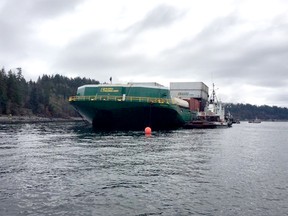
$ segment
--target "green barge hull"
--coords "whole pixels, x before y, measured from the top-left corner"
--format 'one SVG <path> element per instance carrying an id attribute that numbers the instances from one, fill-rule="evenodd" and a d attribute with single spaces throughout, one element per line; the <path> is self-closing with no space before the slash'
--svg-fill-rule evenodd
<path id="1" fill-rule="evenodd" d="M 95 129 L 112 130 L 144 130 L 144 128 L 148 126 L 155 130 L 165 130 L 176 129 L 183 126 L 193 118 L 194 114 L 188 109 L 173 103 L 168 89 L 161 87 L 155 87 L 123 85 L 87 85 L 78 88 L 77 95 L 69 98 L 71 104 L 86 120 L 92 124 Z"/>

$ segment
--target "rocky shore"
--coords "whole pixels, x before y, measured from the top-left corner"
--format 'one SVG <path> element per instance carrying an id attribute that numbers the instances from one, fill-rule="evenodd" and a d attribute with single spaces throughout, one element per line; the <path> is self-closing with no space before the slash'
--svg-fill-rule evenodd
<path id="1" fill-rule="evenodd" d="M 27 123 L 34 123 L 53 122 L 69 122 L 84 121 L 83 119 L 79 117 L 61 118 L 52 118 L 33 116 L 0 116 L 0 124 L 8 124 Z"/>

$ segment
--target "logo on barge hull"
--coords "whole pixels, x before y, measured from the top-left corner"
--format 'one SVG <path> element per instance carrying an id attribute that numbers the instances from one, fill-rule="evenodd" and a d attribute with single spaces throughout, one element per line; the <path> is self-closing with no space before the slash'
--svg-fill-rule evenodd
<path id="1" fill-rule="evenodd" d="M 101 87 L 100 92 L 111 93 L 115 93 L 119 92 L 119 89 L 109 88 L 102 88 Z"/>

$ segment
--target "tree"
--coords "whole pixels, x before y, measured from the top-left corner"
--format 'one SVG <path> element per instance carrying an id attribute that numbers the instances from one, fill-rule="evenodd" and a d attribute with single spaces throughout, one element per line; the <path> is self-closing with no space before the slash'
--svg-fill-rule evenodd
<path id="1" fill-rule="evenodd" d="M 4 68 L 3 67 L 0 71 L 0 115 L 2 114 L 6 114 L 6 107 L 8 98 L 7 95 L 7 76 Z"/>

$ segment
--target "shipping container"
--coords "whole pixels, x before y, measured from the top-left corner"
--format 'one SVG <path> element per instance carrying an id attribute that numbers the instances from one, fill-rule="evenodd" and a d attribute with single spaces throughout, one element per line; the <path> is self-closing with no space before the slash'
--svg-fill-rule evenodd
<path id="1" fill-rule="evenodd" d="M 200 110 L 200 101 L 196 99 L 192 98 L 188 99 L 185 100 L 189 103 L 189 108 L 191 111 L 195 111 L 199 112 Z"/>
<path id="2" fill-rule="evenodd" d="M 164 86 L 156 82 L 129 82 L 128 85 L 132 85 L 136 86 L 134 85 L 141 86 L 153 86 L 160 87 L 164 87 Z"/>
<path id="3" fill-rule="evenodd" d="M 209 89 L 207 85 L 206 85 L 202 82 L 171 82 L 170 85 L 170 89 L 171 95 L 172 97 L 176 97 L 184 99 L 196 98 L 199 99 L 208 100 L 208 95 Z"/>
<path id="4" fill-rule="evenodd" d="M 203 83 L 204 82 L 171 82 L 170 85 L 170 89 L 187 90 L 202 90 L 208 92 L 208 86 Z"/>

